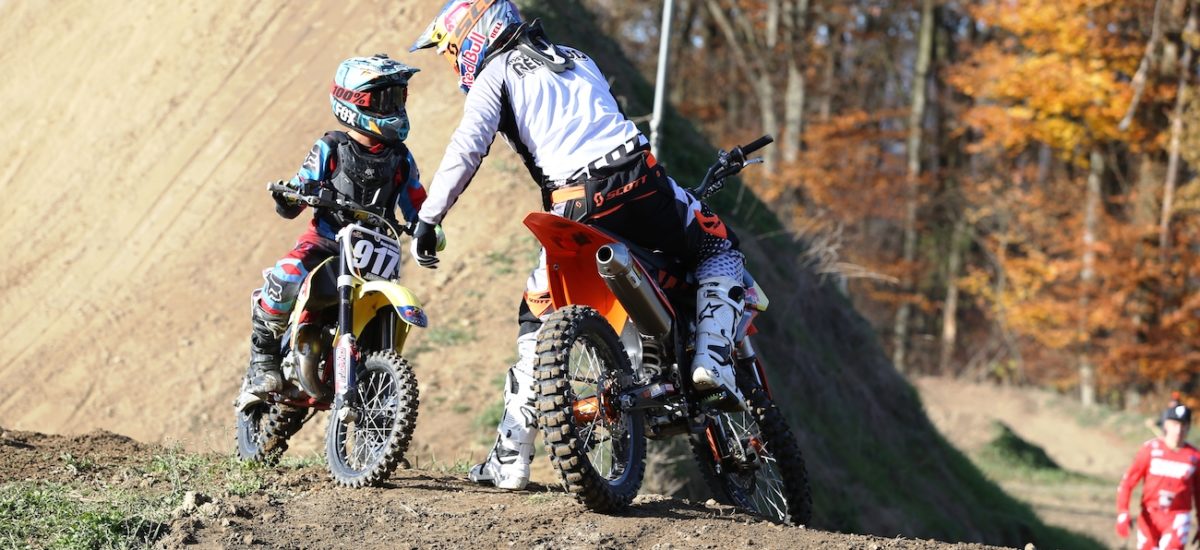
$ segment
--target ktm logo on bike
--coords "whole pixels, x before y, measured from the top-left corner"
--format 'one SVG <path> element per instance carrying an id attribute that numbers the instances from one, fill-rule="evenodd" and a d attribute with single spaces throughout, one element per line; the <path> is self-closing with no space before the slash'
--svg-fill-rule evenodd
<path id="1" fill-rule="evenodd" d="M 716 214 L 706 214 L 698 209 L 693 212 L 702 230 L 709 234 L 722 239 L 727 239 L 727 231 L 725 225 Z"/>

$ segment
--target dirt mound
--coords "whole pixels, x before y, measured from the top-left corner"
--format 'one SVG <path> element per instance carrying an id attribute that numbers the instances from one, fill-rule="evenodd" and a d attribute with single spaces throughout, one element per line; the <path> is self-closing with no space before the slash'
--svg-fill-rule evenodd
<path id="1" fill-rule="evenodd" d="M 143 456 L 148 454 L 149 447 L 127 437 L 104 431 L 100 431 L 69 438 L 27 432 L 0 430 L 0 481 L 36 479 L 63 482 L 75 481 L 84 465 L 93 473 L 111 473 L 121 464 L 135 463 Z"/>
<path id="2" fill-rule="evenodd" d="M 1123 419 L 1116 415 L 1101 416 L 1084 408 L 1074 401 L 1044 390 L 979 384 L 944 378 L 925 377 L 917 381 L 927 413 L 943 434 L 965 451 L 976 451 L 992 437 L 991 423 L 1002 420 L 1024 438 L 1045 449 L 1052 459 L 1067 470 L 1118 480 L 1123 474 L 1141 442 L 1153 435 L 1136 420 Z"/>
<path id="3" fill-rule="evenodd" d="M 239 491 L 227 477 L 202 475 L 228 458 L 220 456 L 180 454 L 177 450 L 139 443 L 107 432 L 71 437 L 0 431 L 0 478 L 36 487 L 45 482 L 59 483 L 93 502 L 117 498 L 118 493 L 138 493 L 157 503 L 161 512 L 143 512 L 152 528 L 136 531 L 166 547 L 197 543 L 205 547 L 320 547 L 457 548 L 468 547 L 561 548 L 565 547 L 875 549 L 986 549 L 986 546 L 834 534 L 771 524 L 713 503 L 701 504 L 653 495 L 641 495 L 625 515 L 591 514 L 559 489 L 539 486 L 532 492 L 512 493 L 465 483 L 459 475 L 419 470 L 400 470 L 383 489 L 345 490 L 332 488 L 321 466 L 302 465 L 255 471 L 262 483 L 255 491 Z M 174 465 L 170 472 L 160 467 L 164 462 Z M 71 456 L 75 466 L 60 457 Z"/>

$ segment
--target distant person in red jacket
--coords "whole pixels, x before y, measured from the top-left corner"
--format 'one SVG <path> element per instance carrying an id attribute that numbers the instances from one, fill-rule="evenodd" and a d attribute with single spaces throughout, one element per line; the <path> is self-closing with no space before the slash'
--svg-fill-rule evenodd
<path id="1" fill-rule="evenodd" d="M 1200 464 L 1200 451 L 1185 441 L 1191 420 L 1191 411 L 1187 406 L 1180 404 L 1169 407 L 1163 416 L 1164 435 L 1146 442 L 1139 450 L 1132 464 L 1119 485 L 1117 503 L 1118 514 L 1116 528 L 1119 537 L 1128 537 L 1130 525 L 1129 504 L 1133 488 L 1144 479 L 1140 516 L 1138 521 L 1137 549 L 1182 550 L 1195 530 L 1191 517 L 1193 506 L 1200 507 L 1200 476 L 1196 473 Z"/>

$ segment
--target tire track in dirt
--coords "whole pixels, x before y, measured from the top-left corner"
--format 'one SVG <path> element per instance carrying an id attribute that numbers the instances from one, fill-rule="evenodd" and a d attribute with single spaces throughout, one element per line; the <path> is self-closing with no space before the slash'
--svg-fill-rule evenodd
<path id="1" fill-rule="evenodd" d="M 193 206 L 185 201 L 181 201 L 169 217 L 170 222 L 168 226 L 157 233 L 146 250 L 153 251 L 172 230 L 176 222 L 180 221 L 180 214 Z M 208 140 L 192 151 L 192 155 L 187 157 L 171 180 L 179 180 L 181 175 L 191 171 L 194 164 L 200 159 L 200 155 L 213 143 L 216 136 L 210 136 Z M 275 94 L 271 96 L 269 104 L 275 104 L 289 90 L 293 90 L 296 82 L 303 72 L 296 69 L 283 85 L 275 89 Z M 240 111 L 247 103 L 241 103 L 237 108 L 231 109 L 221 121 L 216 123 L 215 128 L 221 128 L 228 127 L 231 120 L 247 120 Z M 239 132 L 233 142 L 227 146 L 227 154 L 239 149 L 246 138 L 253 135 L 249 132 Z M 269 115 L 265 109 L 256 109 L 257 114 L 250 119 L 250 127 L 263 127 L 262 123 Z M 136 274 L 144 270 L 144 265 L 152 259 L 152 255 L 143 255 L 133 267 L 129 269 L 130 273 Z M 311 61 L 319 57 L 319 50 L 306 60 Z M 268 74 L 263 73 L 263 77 L 255 81 L 261 84 Z M 210 184 L 211 179 L 204 179 L 200 185 Z M 273 21 L 282 8 L 271 15 Z M 227 193 L 215 193 L 216 196 L 228 196 Z M 157 211 L 158 203 L 149 210 Z M 269 21 L 264 25 L 264 29 L 271 25 Z M 299 37 L 292 46 L 301 42 Z M 269 75 L 274 77 L 274 72 Z M 143 225 L 150 222 L 146 221 Z"/>
<path id="2" fill-rule="evenodd" d="M 144 211 L 148 213 L 157 213 L 163 210 L 163 202 L 176 190 L 175 183 L 181 180 L 181 176 L 189 171 L 207 148 L 219 138 L 219 134 L 213 134 L 199 146 L 193 148 L 190 154 L 179 164 L 179 168 L 173 175 L 162 182 L 162 190 Z M 226 91 L 230 80 L 239 73 L 246 61 L 256 59 L 255 50 L 262 51 L 263 46 L 268 40 L 251 42 L 243 55 L 237 57 L 237 61 L 211 93 L 207 95 L 198 112 L 205 113 L 211 100 Z M 179 205 L 167 215 L 168 226 L 157 232 L 156 237 L 149 244 L 139 247 L 142 252 L 133 266 L 122 266 L 125 273 L 135 274 L 141 272 L 149 255 L 163 239 L 179 218 L 178 213 L 191 205 L 186 201 L 180 201 Z M 284 10 L 284 6 L 280 5 L 275 8 L 259 28 L 257 36 L 265 36 L 265 31 L 271 27 Z M 154 223 L 151 215 L 140 216 L 141 222 L 130 229 L 126 237 L 139 234 Z M 223 119 L 214 125 L 215 129 L 227 128 L 245 103 L 236 106 L 228 111 Z M 240 132 L 237 139 L 226 149 L 226 153 L 236 150 L 241 141 L 247 136 L 247 132 Z M 258 123 L 266 114 L 266 110 L 259 109 L 253 122 Z M 276 88 L 276 98 L 287 87 Z M 263 4 L 254 3 L 249 5 L 252 10 Z M 208 183 L 212 179 L 205 178 L 200 185 Z M 227 154 L 216 158 L 226 158 Z M 251 128 L 259 124 L 250 124 Z"/>

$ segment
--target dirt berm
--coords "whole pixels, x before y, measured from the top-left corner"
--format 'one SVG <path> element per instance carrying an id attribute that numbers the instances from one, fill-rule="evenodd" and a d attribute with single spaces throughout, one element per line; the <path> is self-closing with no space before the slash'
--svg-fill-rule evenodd
<path id="1" fill-rule="evenodd" d="M 263 183 L 292 175 L 315 139 L 335 125 L 326 100 L 330 77 L 343 57 L 387 51 L 425 70 L 413 80 L 409 109 L 413 126 L 409 144 L 427 176 L 434 170 L 463 104 L 444 62 L 432 53 L 404 54 L 440 2 L 350 0 L 292 3 L 279 0 L 129 3 L 110 1 L 0 2 L 0 132 L 7 147 L 0 166 L 0 347 L 0 423 L 9 429 L 74 434 L 106 429 L 149 442 L 179 442 L 188 449 L 229 451 L 232 443 L 230 402 L 245 366 L 249 291 L 259 284 L 259 273 L 289 249 L 303 222 L 277 219 Z M 739 231 L 753 269 L 772 300 L 760 340 L 779 399 L 807 454 L 816 508 L 814 527 L 852 532 L 1009 544 L 1067 544 L 984 478 L 932 429 L 911 387 L 889 366 L 869 325 L 833 290 L 799 267 L 799 248 L 788 241 L 759 238 L 778 227 L 751 193 L 726 190 L 717 208 Z M 408 352 L 416 365 L 423 403 L 412 458 L 419 463 L 460 463 L 480 459 L 487 449 L 501 374 L 513 357 L 514 309 L 536 246 L 519 223 L 523 212 L 538 208 L 538 197 L 516 157 L 499 145 L 445 225 L 451 242 L 436 273 L 408 265 L 405 282 L 424 298 L 433 326 L 416 337 Z M 503 532 L 528 497 L 475 489 L 449 479 L 408 472 L 389 489 L 358 493 L 334 491 L 317 481 L 303 483 L 307 496 L 289 503 L 288 531 L 350 529 L 319 523 L 320 502 L 349 513 L 382 501 L 402 518 L 404 506 L 472 517 Z M 589 13 L 575 1 L 526 2 L 526 16 L 543 15 L 554 38 L 587 49 L 608 72 L 630 115 L 647 113 L 650 87 L 594 27 Z M 671 119 L 664 160 L 680 181 L 693 182 L 713 150 L 685 122 Z M 666 541 L 675 521 L 712 525 L 716 533 L 743 520 L 706 519 L 705 511 L 670 500 L 644 503 L 631 513 Z M 573 505 L 556 502 L 539 517 L 562 518 L 577 531 L 634 520 L 579 514 Z M 318 425 L 301 432 L 298 449 L 320 437 Z M 475 538 L 463 522 L 460 542 L 499 542 L 500 538 Z M 541 458 L 534 481 L 555 483 Z M 307 540 L 262 537 L 271 543 L 308 546 Z M 373 522 L 378 515 L 349 515 L 347 522 Z"/>

